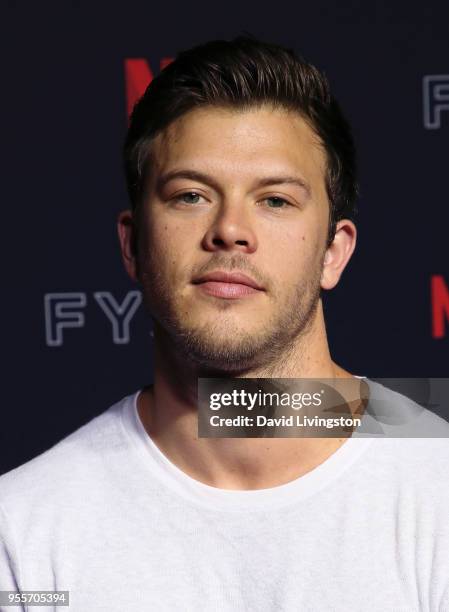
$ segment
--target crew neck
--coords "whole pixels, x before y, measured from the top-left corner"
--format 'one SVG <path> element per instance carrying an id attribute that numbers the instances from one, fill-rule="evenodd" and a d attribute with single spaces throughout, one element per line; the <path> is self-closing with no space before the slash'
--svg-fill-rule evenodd
<path id="1" fill-rule="evenodd" d="M 252 510 L 260 510 L 285 506 L 307 498 L 318 492 L 336 479 L 352 465 L 372 443 L 373 438 L 349 438 L 322 463 L 309 472 L 291 481 L 274 487 L 251 490 L 243 490 L 223 489 L 206 484 L 193 478 L 179 468 L 166 457 L 150 437 L 141 421 L 137 408 L 137 400 L 143 388 L 124 398 L 121 413 L 122 426 L 144 465 L 146 469 L 159 479 L 164 486 L 168 487 L 175 493 L 195 504 L 221 511 L 238 512 Z"/>

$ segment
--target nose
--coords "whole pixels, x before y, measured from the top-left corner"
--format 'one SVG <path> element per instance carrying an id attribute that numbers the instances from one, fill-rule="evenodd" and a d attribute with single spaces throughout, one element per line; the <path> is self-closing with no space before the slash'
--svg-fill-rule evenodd
<path id="1" fill-rule="evenodd" d="M 250 221 L 248 211 L 244 211 L 244 206 L 242 202 L 227 202 L 222 204 L 203 238 L 202 245 L 205 250 L 212 251 L 236 251 L 246 253 L 253 253 L 257 248 L 257 240 L 256 235 Z"/>

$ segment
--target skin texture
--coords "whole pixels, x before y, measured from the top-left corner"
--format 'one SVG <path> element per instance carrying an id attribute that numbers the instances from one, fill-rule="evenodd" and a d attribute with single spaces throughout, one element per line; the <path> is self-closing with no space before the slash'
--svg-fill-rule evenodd
<path id="1" fill-rule="evenodd" d="M 139 395 L 139 416 L 152 439 L 172 462 L 196 479 L 216 487 L 242 489 L 263 488 L 287 482 L 316 467 L 341 445 L 345 439 L 210 439 L 197 437 L 196 387 L 198 376 L 281 377 L 351 377 L 331 360 L 327 341 L 320 292 L 335 287 L 355 248 L 356 230 L 351 220 L 339 221 L 334 242 L 326 249 L 329 206 L 325 185 L 326 155 L 315 133 L 298 114 L 265 106 L 243 111 L 207 107 L 188 112 L 152 141 L 147 189 L 138 213 L 123 211 L 118 218 L 118 230 L 124 266 L 132 279 L 141 284 L 146 306 L 154 320 L 155 342 L 155 383 Z M 216 271 L 244 272 L 258 283 L 260 289 L 235 299 L 216 297 L 194 282 L 201 274 Z"/>

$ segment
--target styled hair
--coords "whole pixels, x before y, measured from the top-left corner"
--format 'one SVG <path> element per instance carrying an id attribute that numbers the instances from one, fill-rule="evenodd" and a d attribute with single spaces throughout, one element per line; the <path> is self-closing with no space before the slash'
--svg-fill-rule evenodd
<path id="1" fill-rule="evenodd" d="M 327 160 L 325 182 L 330 205 L 328 243 L 333 241 L 337 221 L 344 218 L 353 219 L 358 191 L 356 172 L 356 154 L 350 127 L 330 90 L 327 78 L 315 67 L 289 49 L 247 36 L 240 36 L 231 41 L 215 40 L 182 52 L 152 80 L 144 94 L 134 106 L 124 147 L 125 174 L 132 207 L 136 211 L 141 201 L 150 163 L 150 141 L 176 119 L 193 109 L 206 106 L 245 110 L 265 105 L 297 112 L 303 118 L 318 137 L 325 151 Z"/>

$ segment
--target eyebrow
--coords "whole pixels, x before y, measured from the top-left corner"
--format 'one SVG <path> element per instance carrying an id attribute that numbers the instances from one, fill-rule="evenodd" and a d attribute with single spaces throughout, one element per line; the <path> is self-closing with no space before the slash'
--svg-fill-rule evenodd
<path id="1" fill-rule="evenodd" d="M 175 170 L 167 172 L 158 178 L 156 186 L 159 192 L 164 188 L 166 184 L 172 180 L 180 178 L 183 179 L 188 179 L 201 182 L 220 192 L 221 188 L 216 180 L 212 177 L 204 173 L 198 171 L 185 169 L 187 170 Z M 295 176 L 282 175 L 280 176 L 272 176 L 259 179 L 256 183 L 256 188 L 272 185 L 290 184 L 295 185 L 305 190 L 307 197 L 311 197 L 311 189 L 310 184 L 301 177 Z"/>

